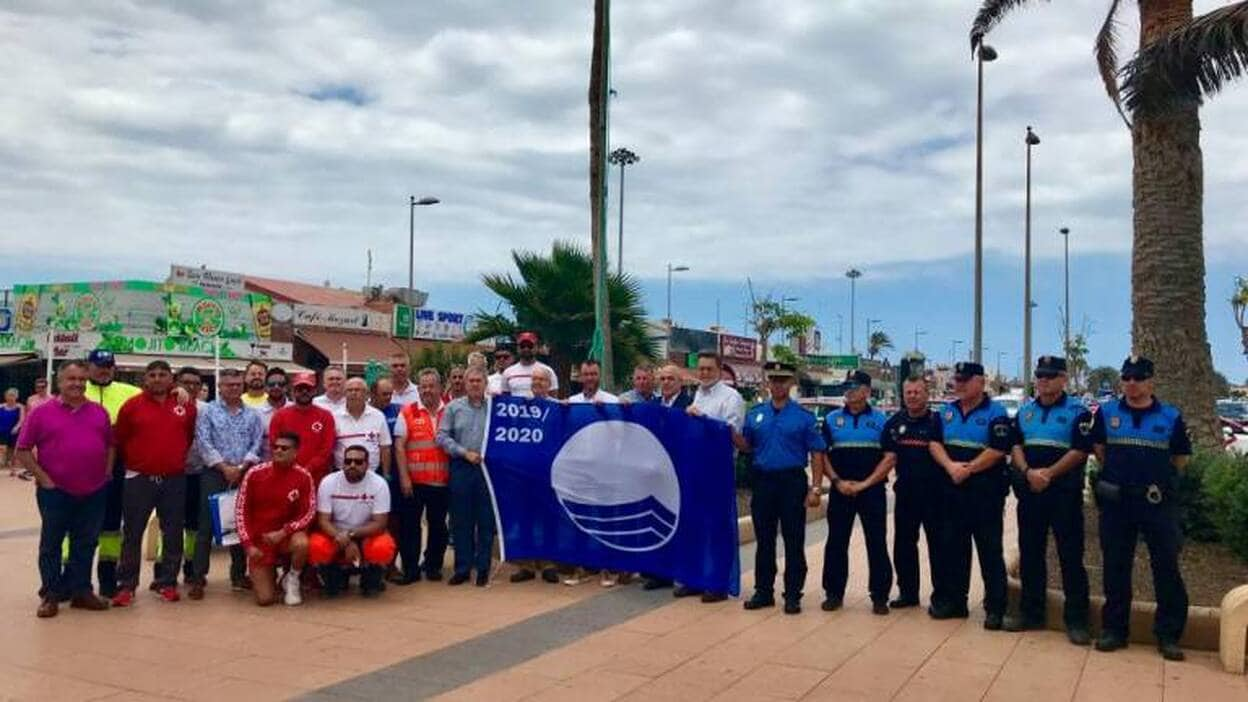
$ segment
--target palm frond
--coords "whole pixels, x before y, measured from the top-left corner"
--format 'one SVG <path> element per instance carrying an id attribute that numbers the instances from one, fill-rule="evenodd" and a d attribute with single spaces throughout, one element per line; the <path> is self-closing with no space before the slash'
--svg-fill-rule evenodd
<path id="1" fill-rule="evenodd" d="M 1248 69 L 1248 1 L 1235 3 L 1195 18 L 1144 48 L 1122 70 L 1122 92 L 1125 105 L 1133 114 L 1156 113 L 1201 103 L 1202 99 L 1220 91 L 1226 82 L 1241 77 Z"/>
<path id="2" fill-rule="evenodd" d="M 1118 79 L 1117 30 L 1116 14 L 1120 4 L 1120 0 L 1112 0 L 1109 10 L 1098 34 L 1094 51 L 1100 75 L 1108 95 L 1126 125 L 1130 130 L 1131 124 L 1124 111 L 1122 105 Z"/>
<path id="3" fill-rule="evenodd" d="M 973 22 L 970 33 L 970 39 L 972 51 L 977 48 L 986 34 L 1002 20 L 1007 13 L 1027 3 L 1029 0 L 984 0 Z"/>

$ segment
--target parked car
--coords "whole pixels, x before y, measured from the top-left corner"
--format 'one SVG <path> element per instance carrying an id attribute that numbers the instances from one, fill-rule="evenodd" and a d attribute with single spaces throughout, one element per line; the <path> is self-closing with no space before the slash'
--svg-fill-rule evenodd
<path id="1" fill-rule="evenodd" d="M 1224 417 L 1220 419 L 1224 436 L 1224 444 L 1227 449 L 1233 452 L 1243 455 L 1248 455 L 1248 424 Z"/>
<path id="2" fill-rule="evenodd" d="M 822 428 L 825 417 L 831 412 L 844 406 L 844 396 L 838 396 L 832 397 L 824 396 L 822 397 L 807 397 L 798 399 L 798 404 L 805 409 L 812 412 L 815 416 L 819 426 Z"/>

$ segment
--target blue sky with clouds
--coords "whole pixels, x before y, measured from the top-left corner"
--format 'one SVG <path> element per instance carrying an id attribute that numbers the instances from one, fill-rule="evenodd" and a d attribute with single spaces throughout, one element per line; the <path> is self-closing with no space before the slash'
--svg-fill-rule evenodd
<path id="1" fill-rule="evenodd" d="M 494 307 L 476 281 L 482 272 L 508 269 L 511 248 L 545 249 L 554 238 L 587 238 L 587 85 L 591 3 L 403 2 L 129 2 L 86 4 L 64 0 L 12 0 L 0 8 L 0 58 L 9 69 L 0 99 L 0 283 L 158 276 L 173 261 L 358 287 L 363 282 L 367 248 L 375 253 L 375 279 L 393 284 L 406 280 L 407 195 L 438 195 L 444 204 L 419 211 L 417 279 L 440 307 Z M 911 338 L 916 320 L 931 328 L 924 344 L 946 355 L 953 339 L 968 337 L 973 219 L 974 73 L 965 33 L 977 3 L 967 0 L 779 0 L 757 3 L 716 0 L 635 0 L 615 7 L 613 144 L 630 146 L 643 160 L 628 172 L 625 265 L 644 281 L 650 308 L 661 317 L 666 260 L 693 267 L 677 281 L 676 317 L 691 324 L 713 323 L 716 298 L 728 325 L 739 327 L 747 275 L 762 289 L 797 295 L 833 339 L 836 313 L 849 314 L 844 269 L 861 267 L 860 318 L 879 317 L 896 340 Z M 1071 226 L 1075 321 L 1090 318 L 1093 360 L 1114 362 L 1125 353 L 1129 338 L 1130 138 L 1100 87 L 1090 49 L 1106 2 L 1081 0 L 1018 11 L 991 38 L 1002 58 L 988 67 L 985 147 L 988 346 L 1018 348 L 1024 126 L 1033 124 L 1044 141 L 1035 153 L 1036 352 L 1057 345 L 1061 226 Z M 1216 367 L 1239 380 L 1248 374 L 1225 300 L 1248 245 L 1248 136 L 1238 127 L 1248 106 L 1248 85 L 1233 85 L 1204 109 L 1206 256 L 1210 263 L 1208 320 Z M 1129 3 L 1122 29 L 1124 56 L 1136 37 Z M 1223 3 L 1199 0 L 1198 13 Z"/>

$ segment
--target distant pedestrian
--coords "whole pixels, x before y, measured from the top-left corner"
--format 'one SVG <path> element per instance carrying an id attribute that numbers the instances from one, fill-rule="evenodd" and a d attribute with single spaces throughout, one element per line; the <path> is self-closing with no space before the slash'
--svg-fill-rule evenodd
<path id="1" fill-rule="evenodd" d="M 9 388 L 4 392 L 3 401 L 0 405 L 0 465 L 10 468 L 10 477 L 17 477 L 18 471 L 13 467 L 14 447 L 26 413 L 26 407 L 19 403 L 19 391 L 15 388 Z M 30 477 L 22 475 L 25 480 Z"/>

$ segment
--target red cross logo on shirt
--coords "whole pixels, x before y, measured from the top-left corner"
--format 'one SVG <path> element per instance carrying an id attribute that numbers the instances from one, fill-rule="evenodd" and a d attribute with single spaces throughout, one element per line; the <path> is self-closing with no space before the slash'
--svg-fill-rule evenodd
<path id="1" fill-rule="evenodd" d="M 299 500 L 300 493 L 298 489 L 292 489 L 287 496 L 289 502 L 295 502 Z"/>
<path id="2" fill-rule="evenodd" d="M 178 405 L 173 408 L 173 412 L 176 416 L 181 417 L 185 416 L 186 412 L 185 407 Z"/>
<path id="3" fill-rule="evenodd" d="M 317 421 L 311 425 L 311 429 L 315 432 L 321 432 L 323 429 L 323 422 Z"/>

